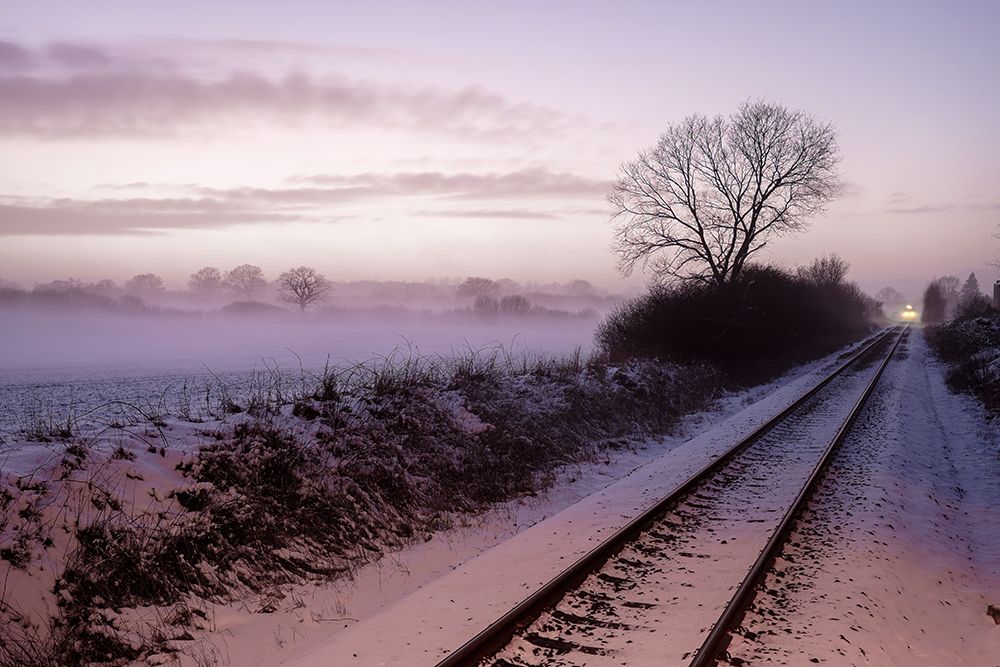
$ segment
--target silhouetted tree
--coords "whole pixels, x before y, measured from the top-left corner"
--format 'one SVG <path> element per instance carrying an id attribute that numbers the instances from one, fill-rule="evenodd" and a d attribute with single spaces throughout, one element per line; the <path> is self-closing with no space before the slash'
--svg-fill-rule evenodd
<path id="1" fill-rule="evenodd" d="M 882 303 L 888 306 L 895 306 L 908 304 L 905 296 L 896 289 L 890 286 L 886 286 L 876 293 L 875 298 Z"/>
<path id="2" fill-rule="evenodd" d="M 946 304 L 944 320 L 950 319 L 954 316 L 958 303 L 962 281 L 956 276 L 943 276 L 937 280 L 942 293 L 942 296 Z"/>
<path id="3" fill-rule="evenodd" d="M 991 300 L 980 291 L 979 283 L 973 272 L 964 284 L 960 292 L 955 314 L 957 319 L 966 319 L 988 315 L 992 309 L 992 305 Z"/>
<path id="4" fill-rule="evenodd" d="M 961 288 L 959 295 L 959 303 L 973 298 L 976 296 L 981 294 L 979 283 L 974 273 L 970 273 L 968 278 Z"/>
<path id="5" fill-rule="evenodd" d="M 506 295 L 501 298 L 498 305 L 501 313 L 505 316 L 512 316 L 516 317 L 525 315 L 529 313 L 531 309 L 531 303 L 527 298 L 521 295 Z"/>
<path id="6" fill-rule="evenodd" d="M 499 292 L 503 294 L 512 294 L 517 293 L 520 289 L 520 285 L 514 280 L 507 278 L 503 278 L 496 281 Z"/>
<path id="7" fill-rule="evenodd" d="M 103 279 L 94 284 L 94 289 L 103 292 L 117 291 L 118 287 L 114 280 L 109 279 Z"/>
<path id="8" fill-rule="evenodd" d="M 581 297 L 593 295 L 594 291 L 593 285 L 589 281 L 581 279 L 573 279 L 566 287 L 566 291 L 570 294 Z"/>
<path id="9" fill-rule="evenodd" d="M 310 267 L 300 266 L 280 274 L 278 279 L 279 293 L 279 298 L 285 302 L 298 305 L 303 313 L 310 304 L 324 300 L 331 286 L 324 276 L 318 273 L 315 269 Z"/>
<path id="10" fill-rule="evenodd" d="M 251 299 L 254 293 L 262 291 L 267 286 L 267 282 L 261 269 L 257 266 L 249 264 L 243 264 L 225 273 L 223 284 L 226 289 L 244 295 L 247 299 Z"/>
<path id="11" fill-rule="evenodd" d="M 197 272 L 191 275 L 188 286 L 191 291 L 206 295 L 213 295 L 219 292 L 223 287 L 223 276 L 219 269 L 212 267 L 204 267 Z"/>
<path id="12" fill-rule="evenodd" d="M 939 280 L 935 280 L 930 283 L 925 290 L 923 297 L 923 307 L 921 318 L 924 323 L 935 325 L 944 322 L 947 317 L 947 303 Z"/>
<path id="13" fill-rule="evenodd" d="M 152 273 L 138 274 L 125 282 L 125 289 L 130 291 L 139 292 L 147 292 L 162 291 L 165 289 L 162 279 L 158 276 Z"/>
<path id="14" fill-rule="evenodd" d="M 723 285 L 737 278 L 751 256 L 775 236 L 804 228 L 807 217 L 822 212 L 839 191 L 837 133 L 831 124 L 818 122 L 813 116 L 762 101 L 746 101 L 731 118 L 694 115 L 668 127 L 654 147 L 640 152 L 636 160 L 624 163 L 609 198 L 615 227 L 613 247 L 619 258 L 619 269 L 628 276 L 637 264 L 651 264 L 657 278 L 680 278 Z"/>
<path id="15" fill-rule="evenodd" d="M 44 291 L 66 292 L 70 291 L 83 289 L 84 285 L 82 281 L 71 277 L 65 280 L 55 280 L 49 283 L 36 283 L 33 287 L 33 291 L 39 292 Z"/>
<path id="16" fill-rule="evenodd" d="M 133 314 L 139 314 L 147 311 L 148 307 L 141 297 L 129 294 L 125 294 L 118 298 L 116 302 L 117 308 L 124 313 Z"/>
<path id="17" fill-rule="evenodd" d="M 477 277 L 469 277 L 457 289 L 457 296 L 477 298 L 481 296 L 497 296 L 500 292 L 500 285 L 496 282 L 487 278 Z"/>
<path id="18" fill-rule="evenodd" d="M 800 278 L 819 286 L 833 286 L 840 285 L 845 279 L 851 265 L 835 253 L 830 255 L 815 259 L 809 266 L 799 267 L 797 272 Z"/>
<path id="19" fill-rule="evenodd" d="M 478 314 L 485 317 L 494 317 L 500 314 L 500 301 L 494 296 L 487 294 L 483 294 L 476 297 L 473 306 L 474 311 Z"/>

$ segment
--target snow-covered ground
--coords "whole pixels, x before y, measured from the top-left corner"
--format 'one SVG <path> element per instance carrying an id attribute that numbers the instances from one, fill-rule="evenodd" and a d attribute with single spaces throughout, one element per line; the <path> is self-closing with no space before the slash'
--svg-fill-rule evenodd
<path id="1" fill-rule="evenodd" d="M 900 359 L 891 365 L 878 396 L 880 409 L 868 412 L 839 463 L 851 481 L 833 501 L 825 494 L 823 504 L 841 508 L 813 567 L 802 570 L 803 586 L 769 583 L 793 599 L 774 623 L 777 633 L 734 642 L 733 655 L 772 664 L 895 665 L 1000 665 L 1000 628 L 987 613 L 987 604 L 1000 602 L 1000 470 L 996 446 L 977 408 L 967 398 L 950 394 L 943 385 L 940 366 L 929 357 L 921 332 L 913 331 Z M 814 378 L 800 372 L 777 384 L 772 393 L 745 398 L 691 426 L 692 439 L 669 438 L 609 467 L 583 471 L 548 498 L 463 531 L 457 531 L 366 569 L 340 591 L 331 615 L 319 621 L 300 611 L 269 619 L 271 652 L 264 647 L 253 661 L 232 652 L 251 636 L 246 625 L 226 643 L 233 664 L 279 664 L 300 667 L 327 665 L 433 665 L 556 573 L 731 442 L 796 397 Z M 716 424 L 747 398 L 762 399 Z M 517 529 L 562 507 L 561 511 L 526 529 Z M 824 487 L 829 495 L 838 484 L 832 481 Z M 809 370 L 819 371 L 830 364 L 814 364 Z M 328 626 L 319 633 L 311 628 L 317 624 Z M 602 488 L 602 480 L 620 477 Z"/>
<path id="2" fill-rule="evenodd" d="M 484 322 L 471 318 L 413 317 L 409 320 L 357 318 L 340 321 L 319 320 L 303 322 L 232 318 L 193 320 L 163 318 L 132 318 L 56 312 L 0 317 L 0 440 L 12 441 L 16 431 L 38 420 L 64 423 L 117 400 L 144 408 L 156 408 L 160 402 L 175 415 L 181 403 L 205 403 L 205 386 L 223 383 L 237 393 L 253 383 L 253 376 L 279 373 L 291 383 L 303 374 L 321 374 L 325 366 L 347 367 L 370 360 L 391 357 L 450 357 L 498 347 L 509 355 L 536 354 L 564 356 L 579 348 L 585 356 L 593 347 L 594 318 L 580 316 Z"/>
<path id="3" fill-rule="evenodd" d="M 879 408 L 864 416 L 840 463 L 844 476 L 827 483 L 818 513 L 836 517 L 810 566 L 797 573 L 805 585 L 768 584 L 781 592 L 780 629 L 753 615 L 744 623 L 758 634 L 756 640 L 734 640 L 733 653 L 755 662 L 850 664 L 1000 665 L 1000 627 L 985 613 L 988 603 L 1000 603 L 1000 471 L 995 438 L 971 400 L 948 393 L 919 331 L 914 331 L 902 357 L 890 366 L 877 397 Z M 181 652 L 150 656 L 153 664 L 329 666 L 433 665 L 509 608 L 700 467 L 707 460 L 788 404 L 836 362 L 833 357 L 795 371 L 772 385 L 726 398 L 715 411 L 690 418 L 681 433 L 646 443 L 645 448 L 565 471 L 550 494 L 518 501 L 360 569 L 348 580 L 286 587 L 279 595 L 197 607 L 206 611 L 173 642 Z M 166 456 L 150 455 L 128 463 L 143 479 L 134 481 L 136 498 L 149 497 L 184 482 L 173 468 L 180 454 L 168 450 Z M 37 569 L 32 577 L 7 577 L 6 600 L 50 596 Z M 171 423 L 172 437 L 198 440 L 196 431 Z M 5 465 L 40 466 L 24 451 L 20 460 L 9 452 Z M 163 610 L 146 609 L 133 616 L 156 620 Z M 115 474 L 120 461 L 110 463 L 104 474 Z"/>

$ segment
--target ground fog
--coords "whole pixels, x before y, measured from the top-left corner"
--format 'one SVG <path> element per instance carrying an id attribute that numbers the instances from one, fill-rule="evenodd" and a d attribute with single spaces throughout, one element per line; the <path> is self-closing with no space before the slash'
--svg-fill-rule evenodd
<path id="1" fill-rule="evenodd" d="M 191 318 L 145 317 L 66 311 L 0 311 L 0 420 L 0 437 L 33 421 L 62 422 L 116 400 L 145 404 L 166 401 L 171 408 L 181 401 L 201 401 L 196 394 L 209 385 L 224 385 L 239 393 L 256 375 L 281 376 L 286 380 L 317 374 L 327 367 L 343 367 L 385 358 L 450 357 L 498 347 L 506 355 L 538 355 L 563 356 L 579 348 L 585 356 L 592 348 L 596 314 L 488 320 L 480 317 L 406 313 L 357 315 L 345 318 L 224 316 Z"/>

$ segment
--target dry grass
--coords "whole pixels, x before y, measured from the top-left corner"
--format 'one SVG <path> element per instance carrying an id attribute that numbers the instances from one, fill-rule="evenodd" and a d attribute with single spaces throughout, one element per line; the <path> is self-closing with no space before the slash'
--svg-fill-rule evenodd
<path id="1" fill-rule="evenodd" d="M 271 368 L 245 385 L 184 390 L 190 401 L 171 412 L 163 400 L 140 407 L 125 403 L 105 422 L 89 425 L 90 441 L 71 434 L 63 459 L 63 485 L 77 489 L 61 496 L 75 518 L 54 592 L 58 605 L 48 629 L 8 621 L 0 629 L 0 665 L 120 665 L 159 652 L 198 619 L 198 602 L 261 594 L 289 582 L 340 576 L 381 554 L 421 539 L 462 517 L 519 496 L 543 493 L 563 465 L 595 458 L 631 440 L 670 430 L 684 414 L 704 408 L 718 392 L 718 376 L 710 369 L 634 361 L 613 366 L 584 360 L 579 353 L 564 359 L 514 355 L 498 346 L 447 358 L 420 358 L 402 349 L 374 362 L 289 379 Z M 165 455 L 170 446 L 164 420 L 179 418 L 205 424 L 208 441 L 177 464 L 186 481 L 151 511 L 139 512 L 127 498 L 131 481 L 121 474 L 137 442 L 148 444 L 150 455 Z M 24 567 L 51 527 L 28 531 L 24 520 L 17 531 L 4 529 L 1 556 L 13 567 Z M 153 606 L 163 612 L 141 623 L 126 611 Z M 49 503 L 59 494 L 47 488 L 34 493 Z M 0 599 L 8 620 L 16 620 L 14 606 Z M 4 508 L 16 506 L 19 499 L 3 496 Z M 210 650 L 199 659 L 211 665 Z"/>

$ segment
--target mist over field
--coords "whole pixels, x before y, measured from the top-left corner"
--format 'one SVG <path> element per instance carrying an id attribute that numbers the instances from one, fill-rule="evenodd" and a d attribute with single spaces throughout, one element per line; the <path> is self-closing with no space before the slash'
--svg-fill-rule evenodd
<path id="1" fill-rule="evenodd" d="M 328 361 L 334 365 L 394 354 L 436 356 L 500 345 L 511 351 L 559 354 L 591 346 L 596 314 L 486 321 L 470 316 L 423 315 L 403 312 L 361 315 L 351 314 L 341 318 L 210 315 L 190 318 L 44 311 L 20 313 L 0 319 L 0 335 L 5 343 L 0 350 L 0 365 L 7 373 L 40 369 L 67 372 L 106 368 L 119 371 L 184 373 L 189 372 L 249 370 L 266 364 L 290 368 L 320 369 Z"/>
<path id="2" fill-rule="evenodd" d="M 595 322 L 628 296 L 596 289 L 584 281 L 539 286 L 475 279 L 465 281 L 488 291 L 470 293 L 453 284 L 367 282 L 331 284 L 321 300 L 304 310 L 282 303 L 280 296 L 267 288 L 250 295 L 157 290 L 102 289 L 70 280 L 37 285 L 32 290 L 6 286 L 0 299 L 0 333 L 6 343 L 0 351 L 0 365 L 3 369 L 113 367 L 146 371 L 158 369 L 180 372 L 249 369 L 262 364 L 314 368 L 399 353 L 410 355 L 441 355 L 499 345 L 513 352 L 562 353 L 591 345 Z"/>

